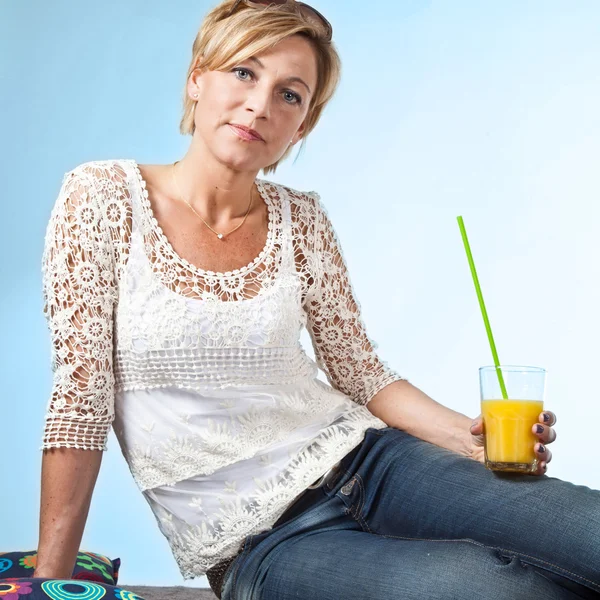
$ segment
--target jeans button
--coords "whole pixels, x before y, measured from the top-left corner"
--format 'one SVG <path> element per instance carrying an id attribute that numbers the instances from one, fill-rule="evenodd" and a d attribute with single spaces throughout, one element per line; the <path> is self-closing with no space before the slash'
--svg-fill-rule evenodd
<path id="1" fill-rule="evenodd" d="M 341 493 L 345 495 L 349 495 L 350 494 L 356 480 L 352 479 L 340 489 Z"/>

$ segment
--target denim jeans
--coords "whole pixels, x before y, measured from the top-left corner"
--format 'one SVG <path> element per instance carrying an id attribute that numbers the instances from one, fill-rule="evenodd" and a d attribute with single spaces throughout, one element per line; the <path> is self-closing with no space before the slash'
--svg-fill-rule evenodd
<path id="1" fill-rule="evenodd" d="M 322 487 L 307 491 L 284 513 L 271 529 L 246 538 L 241 552 L 226 572 L 222 589 L 222 600 L 373 600 L 378 599 L 433 600 L 471 599 L 512 600 L 600 598 L 600 492 L 553 477 L 491 472 L 480 463 L 424 441 L 392 427 L 367 430 L 364 440 L 342 460 L 341 467 Z"/>

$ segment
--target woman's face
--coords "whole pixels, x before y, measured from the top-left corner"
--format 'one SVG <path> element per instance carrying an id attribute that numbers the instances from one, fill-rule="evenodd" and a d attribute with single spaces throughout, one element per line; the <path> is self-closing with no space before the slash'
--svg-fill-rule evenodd
<path id="1" fill-rule="evenodd" d="M 236 170 L 257 171 L 279 159 L 291 142 L 295 143 L 301 136 L 310 101 L 315 91 L 317 80 L 316 58 L 311 43 L 301 35 L 293 35 L 277 44 L 274 48 L 234 65 L 230 71 L 194 71 L 190 77 L 187 89 L 192 99 L 197 101 L 194 118 L 196 127 L 194 135 L 215 157 L 218 161 Z M 258 132 L 261 139 L 250 139 L 234 125 L 240 125 Z"/>

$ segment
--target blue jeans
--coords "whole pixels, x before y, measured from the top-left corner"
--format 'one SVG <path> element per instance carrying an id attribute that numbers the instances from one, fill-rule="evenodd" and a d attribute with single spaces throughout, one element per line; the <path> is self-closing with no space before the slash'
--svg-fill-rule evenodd
<path id="1" fill-rule="evenodd" d="M 512 600 L 600 598 L 600 491 L 551 477 L 489 472 L 481 463 L 421 440 L 395 428 L 368 429 L 363 441 L 342 460 L 342 468 L 321 487 L 305 492 L 269 530 L 246 538 L 242 551 L 226 572 L 222 588 L 222 600 L 376 600 L 385 599 L 420 600 Z"/>

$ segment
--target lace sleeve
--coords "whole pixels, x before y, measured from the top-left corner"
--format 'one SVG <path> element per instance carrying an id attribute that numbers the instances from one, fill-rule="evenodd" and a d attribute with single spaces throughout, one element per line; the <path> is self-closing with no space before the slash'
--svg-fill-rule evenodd
<path id="1" fill-rule="evenodd" d="M 314 248 L 314 282 L 307 296 L 307 326 L 313 345 L 318 366 L 323 370 L 332 386 L 347 395 L 357 404 L 366 405 L 383 388 L 394 381 L 404 379 L 379 358 L 375 350 L 375 345 L 368 336 L 361 315 L 360 306 L 354 293 L 341 247 L 334 229 L 317 193 L 311 192 L 316 202 L 316 218 Z"/>
<path id="2" fill-rule="evenodd" d="M 65 175 L 47 226 L 42 261 L 44 314 L 51 336 L 53 384 L 51 396 L 47 406 L 43 443 L 40 450 L 56 447 L 64 447 L 95 450 L 106 450 L 106 442 L 114 414 L 113 398 L 114 382 L 112 366 L 112 350 L 113 306 L 117 296 L 109 234 L 103 218 L 95 187 L 95 174 L 84 163 Z"/>

